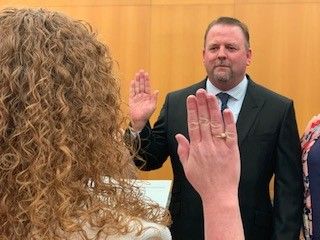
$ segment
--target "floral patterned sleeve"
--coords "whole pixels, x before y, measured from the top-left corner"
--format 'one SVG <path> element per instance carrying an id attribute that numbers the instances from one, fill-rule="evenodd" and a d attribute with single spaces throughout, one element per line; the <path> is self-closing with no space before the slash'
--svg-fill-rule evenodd
<path id="1" fill-rule="evenodd" d="M 303 175 L 305 192 L 304 190 L 304 210 L 303 214 L 304 228 L 304 235 L 306 240 L 312 240 L 313 233 L 312 216 L 312 207 L 310 187 L 310 181 L 308 167 L 308 156 L 311 148 L 319 137 L 320 135 L 320 114 L 311 119 L 301 139 L 302 155 Z"/>

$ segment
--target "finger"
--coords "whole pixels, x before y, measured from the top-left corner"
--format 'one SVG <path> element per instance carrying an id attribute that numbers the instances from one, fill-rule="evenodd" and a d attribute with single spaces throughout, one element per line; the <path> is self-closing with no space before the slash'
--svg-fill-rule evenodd
<path id="1" fill-rule="evenodd" d="M 223 111 L 223 115 L 225 127 L 225 132 L 227 135 L 227 136 L 226 140 L 228 145 L 233 144 L 237 145 L 237 133 L 236 126 L 233 115 L 230 109 L 226 109 Z"/>
<path id="2" fill-rule="evenodd" d="M 147 72 L 145 76 L 144 91 L 149 94 L 151 93 L 151 89 L 150 78 L 148 73 Z"/>
<path id="3" fill-rule="evenodd" d="M 177 153 L 178 153 L 180 160 L 184 168 L 187 164 L 187 163 L 189 156 L 190 145 L 188 140 L 181 134 L 176 134 L 175 137 L 178 143 Z"/>
<path id="4" fill-rule="evenodd" d="M 207 98 L 209 111 L 210 117 L 210 127 L 212 136 L 216 136 L 224 132 L 224 124 L 220 108 L 218 102 L 217 98 L 211 94 L 207 94 Z"/>
<path id="5" fill-rule="evenodd" d="M 135 79 L 131 80 L 130 84 L 129 93 L 129 97 L 133 97 L 135 94 L 135 80 L 133 80 Z"/>
<path id="6" fill-rule="evenodd" d="M 193 95 L 191 95 L 187 97 L 187 111 L 188 127 L 188 131 L 190 140 L 190 144 L 192 144 L 200 142 L 201 138 L 200 132 L 198 119 L 197 100 L 195 96 Z"/>
<path id="7" fill-rule="evenodd" d="M 159 90 L 156 90 L 150 95 L 152 99 L 155 103 L 157 103 L 158 93 L 159 95 Z"/>
<path id="8" fill-rule="evenodd" d="M 140 72 L 139 72 L 135 74 L 134 83 L 134 91 L 135 95 L 140 93 L 139 88 L 140 74 Z"/>
<path id="9" fill-rule="evenodd" d="M 208 106 L 207 99 L 207 92 L 203 89 L 199 89 L 196 93 L 197 102 L 198 110 L 199 125 L 200 127 L 201 140 L 211 140 L 210 123 L 210 119 Z"/>
<path id="10" fill-rule="evenodd" d="M 140 70 L 140 76 L 139 85 L 139 89 L 140 93 L 144 93 L 145 91 L 145 84 L 147 76 L 147 74 L 144 70 Z"/>

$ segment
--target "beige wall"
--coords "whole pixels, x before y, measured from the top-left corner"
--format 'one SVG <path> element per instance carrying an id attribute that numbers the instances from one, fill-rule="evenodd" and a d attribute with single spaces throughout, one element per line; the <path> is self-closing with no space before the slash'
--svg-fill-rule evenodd
<path id="1" fill-rule="evenodd" d="M 203 34 L 208 23 L 213 19 L 222 15 L 234 16 L 246 22 L 249 27 L 251 35 L 251 44 L 253 51 L 253 61 L 248 71 L 251 76 L 255 81 L 291 98 L 294 99 L 300 135 L 311 116 L 320 113 L 320 26 L 320 0 L 198 0 L 49 0 L 45 1 L 39 0 L 0 0 L 0 8 L 8 6 L 41 7 L 63 12 L 75 18 L 89 21 L 99 34 L 100 39 L 110 46 L 113 56 L 119 62 L 118 71 L 121 77 L 122 93 L 123 101 L 127 101 L 129 82 L 137 69 L 143 68 L 150 72 L 154 88 L 160 90 L 160 96 L 157 111 L 152 121 L 156 118 L 162 105 L 166 93 L 203 79 L 205 75 L 202 64 L 202 54 Z M 171 178 L 172 174 L 168 160 L 164 167 L 160 170 L 141 174 L 142 178 Z"/>

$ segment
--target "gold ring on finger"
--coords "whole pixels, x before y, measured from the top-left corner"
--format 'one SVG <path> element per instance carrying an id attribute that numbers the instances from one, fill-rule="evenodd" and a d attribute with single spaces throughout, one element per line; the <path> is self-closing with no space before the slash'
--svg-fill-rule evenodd
<path id="1" fill-rule="evenodd" d="M 218 138 L 225 139 L 229 138 L 228 137 L 227 133 L 225 132 L 215 135 L 214 136 Z"/>

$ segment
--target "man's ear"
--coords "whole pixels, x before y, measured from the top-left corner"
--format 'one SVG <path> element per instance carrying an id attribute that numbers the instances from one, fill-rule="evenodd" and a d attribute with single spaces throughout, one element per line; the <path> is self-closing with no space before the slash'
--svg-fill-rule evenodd
<path id="1" fill-rule="evenodd" d="M 252 51 L 253 50 L 249 49 L 247 51 L 247 60 L 246 64 L 248 67 L 251 63 L 252 57 Z"/>
<path id="2" fill-rule="evenodd" d="M 205 49 L 203 49 L 202 52 L 202 60 L 204 64 Z"/>

